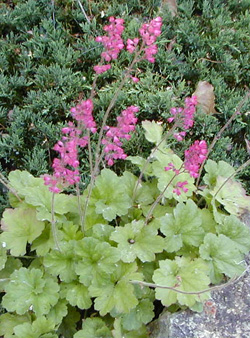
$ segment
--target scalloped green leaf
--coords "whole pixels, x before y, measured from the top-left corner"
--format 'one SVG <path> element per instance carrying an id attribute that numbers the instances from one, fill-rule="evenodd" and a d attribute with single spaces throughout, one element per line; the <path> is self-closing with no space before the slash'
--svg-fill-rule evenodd
<path id="1" fill-rule="evenodd" d="M 142 121 L 142 126 L 145 131 L 145 137 L 149 142 L 157 144 L 161 141 L 162 137 L 163 129 L 162 125 L 159 123 L 154 121 L 150 121 L 146 120 L 147 121 Z"/>
<path id="2" fill-rule="evenodd" d="M 59 299 L 55 306 L 52 307 L 50 311 L 46 316 L 46 318 L 51 320 L 56 325 L 60 324 L 62 322 L 63 318 L 67 316 L 68 312 L 67 301 L 64 299 Z"/>
<path id="3" fill-rule="evenodd" d="M 243 260 L 243 255 L 239 251 L 232 243 L 231 239 L 222 234 L 217 236 L 209 233 L 205 236 L 204 240 L 204 244 L 201 245 L 199 250 L 200 252 L 200 256 L 209 264 L 210 270 L 210 278 L 213 284 L 218 284 L 222 280 L 223 274 L 229 277 L 235 277 L 239 275 L 244 271 L 245 267 Z"/>
<path id="4" fill-rule="evenodd" d="M 210 283 L 210 280 L 208 276 L 208 268 L 206 263 L 200 258 L 194 260 L 184 257 L 176 257 L 176 260 L 167 260 L 159 262 L 160 268 L 154 271 L 153 280 L 156 284 L 163 286 L 173 287 L 179 290 L 187 292 L 198 292 L 207 289 Z M 199 294 L 184 294 L 176 292 L 172 290 L 160 288 L 156 288 L 156 299 L 160 300 L 165 307 L 177 303 L 191 307 L 197 302 L 200 302 L 205 299 L 209 298 L 209 293 Z"/>
<path id="5" fill-rule="evenodd" d="M 101 214 L 106 220 L 111 221 L 117 217 L 115 216 L 120 216 L 125 215 L 132 204 L 131 198 L 129 196 L 126 192 L 126 183 L 122 177 L 118 177 L 114 172 L 108 169 L 105 169 L 101 171 L 101 173 L 96 179 L 95 186 L 92 193 L 91 198 L 91 204 L 95 206 L 95 210 L 97 214 Z"/>
<path id="6" fill-rule="evenodd" d="M 160 192 L 164 192 L 164 197 L 171 199 L 173 198 L 180 202 L 186 201 L 188 197 L 192 196 L 193 192 L 197 189 L 194 184 L 194 180 L 188 173 L 182 172 L 175 177 L 175 173 L 171 170 L 167 171 L 164 168 L 169 166 L 169 163 L 173 163 L 176 169 L 180 169 L 183 165 L 183 161 L 175 154 L 169 149 L 165 149 L 165 151 L 160 152 L 158 151 L 154 154 L 155 160 L 152 164 L 153 175 L 158 178 L 158 182 L 157 186 Z M 186 193 L 183 192 L 179 195 L 173 192 L 178 182 L 184 182 L 185 180 L 188 184 L 184 187 L 188 189 Z"/>
<path id="7" fill-rule="evenodd" d="M 244 224 L 235 216 L 234 215 L 230 215 L 230 216 L 225 217 L 223 224 L 217 226 L 217 232 L 226 236 L 232 241 L 232 245 L 236 247 L 241 253 L 247 254 L 250 250 L 250 229 Z"/>
<path id="8" fill-rule="evenodd" d="M 208 159 L 204 167 L 204 168 L 206 172 L 203 179 L 205 183 L 211 187 L 215 186 L 216 184 L 218 175 L 226 178 L 233 174 L 234 174 L 235 170 L 231 165 L 226 162 L 220 160 L 217 164 L 215 161 Z"/>
<path id="9" fill-rule="evenodd" d="M 8 257 L 6 262 L 5 265 L 4 270 L 3 268 L 0 272 L 0 292 L 4 291 L 6 286 L 9 282 L 9 278 L 12 273 L 22 267 L 22 264 L 20 260 L 13 257 Z"/>
<path id="10" fill-rule="evenodd" d="M 77 330 L 76 328 L 78 323 L 80 319 L 80 314 L 75 307 L 72 307 L 72 306 L 68 304 L 68 314 L 63 318 L 62 322 L 57 331 L 59 337 L 62 336 L 65 338 L 72 338 L 74 334 L 75 334 Z"/>
<path id="11" fill-rule="evenodd" d="M 137 256 L 142 262 L 149 262 L 155 260 L 155 253 L 159 253 L 163 251 L 164 245 L 164 239 L 158 235 L 158 231 L 154 228 L 149 225 L 145 225 L 143 220 L 138 221 L 134 221 L 131 223 L 127 224 L 123 227 L 116 227 L 114 231 L 111 235 L 110 239 L 118 243 L 118 249 L 121 254 L 121 260 L 126 263 L 134 262 Z"/>
<path id="12" fill-rule="evenodd" d="M 2 304 L 8 311 L 13 312 L 22 315 L 26 312 L 30 310 L 34 311 L 37 316 L 41 316 L 48 313 L 51 309 L 57 302 L 59 297 L 59 286 L 57 282 L 53 278 L 48 276 L 44 276 L 42 271 L 38 269 L 31 269 L 21 268 L 18 270 L 14 271 L 10 277 L 11 281 L 6 285 L 5 289 L 6 293 L 2 300 Z"/>
<path id="13" fill-rule="evenodd" d="M 173 214 L 167 214 L 160 218 L 161 225 L 160 229 L 162 233 L 166 236 L 165 241 L 165 250 L 169 252 L 173 252 L 177 251 L 184 245 L 191 245 L 197 247 L 202 243 L 204 236 L 204 230 L 202 226 L 202 219 L 199 208 L 197 206 L 193 201 L 189 199 L 186 203 L 179 203 L 173 211 Z"/>
<path id="14" fill-rule="evenodd" d="M 60 251 L 56 250 L 53 250 L 45 256 L 43 262 L 47 272 L 54 276 L 59 276 L 61 281 L 69 282 L 73 281 L 77 276 L 75 272 L 75 263 L 77 260 L 74 249 L 75 249 L 75 244 L 74 240 L 69 242 L 60 242 Z"/>
<path id="15" fill-rule="evenodd" d="M 14 330 L 14 328 L 18 325 L 22 324 L 26 322 L 30 322 L 30 319 L 28 314 L 21 316 L 14 314 L 6 313 L 0 315 L 0 335 L 6 338 L 13 338 Z"/>
<path id="16" fill-rule="evenodd" d="M 128 281 L 133 280 L 142 280 L 142 274 L 137 272 L 137 267 L 136 263 L 126 264 L 122 262 L 118 262 L 116 266 L 116 270 L 105 280 L 100 281 L 94 284 L 89 287 L 90 294 L 92 297 L 96 297 L 94 306 L 97 311 L 99 311 L 101 316 L 105 315 L 113 309 L 115 309 L 119 313 L 128 313 L 132 309 L 137 306 L 138 300 L 134 293 L 134 286 Z"/>
<path id="17" fill-rule="evenodd" d="M 58 337 L 55 333 L 55 323 L 51 320 L 44 317 L 39 317 L 32 323 L 24 323 L 19 325 L 14 328 L 15 337 L 20 338 L 56 338 Z"/>
<path id="18" fill-rule="evenodd" d="M 82 330 L 78 331 L 74 336 L 74 338 L 111 338 L 113 337 L 110 330 L 106 325 L 104 321 L 100 318 L 87 318 L 84 322 L 83 321 Z"/>
<path id="19" fill-rule="evenodd" d="M 40 236 L 45 226 L 44 222 L 38 221 L 36 215 L 36 211 L 33 209 L 21 209 L 17 208 L 15 209 L 6 209 L 3 215 L 1 223 L 1 227 L 3 232 L 0 236 L 1 242 L 5 242 L 8 249 L 10 249 L 12 255 L 15 256 L 24 255 L 26 252 L 26 247 L 27 243 L 32 243 L 36 238 Z"/>
<path id="20" fill-rule="evenodd" d="M 70 305 L 75 306 L 76 306 L 81 309 L 87 309 L 91 307 L 92 303 L 92 301 L 88 291 L 88 287 L 79 283 L 80 282 L 76 282 L 72 283 L 67 283 L 69 284 L 63 283 L 61 286 L 61 296 L 65 297 L 70 304 Z"/>
<path id="21" fill-rule="evenodd" d="M 55 247 L 55 242 L 53 236 L 51 225 L 52 224 L 47 224 L 46 223 L 45 228 L 40 236 L 33 241 L 32 246 L 31 245 L 32 251 L 35 250 L 36 250 L 37 255 L 42 256 L 46 255 L 50 250 L 51 249 Z M 60 231 L 57 231 L 57 235 L 59 240 L 63 239 L 62 238 L 62 235 Z"/>
<path id="22" fill-rule="evenodd" d="M 0 244 L 0 270 L 4 269 L 6 261 L 7 261 L 7 252 L 4 244 L 4 246 L 3 245 L 4 243 L 3 242 L 1 246 Z"/>
<path id="23" fill-rule="evenodd" d="M 116 262 L 118 262 L 120 258 L 120 254 L 117 248 L 112 247 L 109 243 L 101 242 L 95 238 L 87 237 L 76 243 L 75 252 L 78 256 L 80 260 L 76 265 L 75 269 L 76 273 L 80 276 L 80 280 L 85 286 L 89 286 L 89 285 L 97 280 L 101 279 L 108 274 L 111 274 L 116 268 Z"/>
<path id="24" fill-rule="evenodd" d="M 123 328 L 129 331 L 133 330 L 137 330 L 141 328 L 143 324 L 146 324 L 150 322 L 153 318 L 155 316 L 154 311 L 154 306 L 152 302 L 148 299 L 144 299 L 140 301 L 138 305 L 127 314 L 126 314 L 121 317 L 122 319 L 122 324 Z"/>
<path id="25" fill-rule="evenodd" d="M 220 203 L 222 204 L 227 212 L 234 215 L 239 216 L 247 211 L 250 212 L 250 196 L 246 196 L 246 192 L 240 183 L 230 178 L 224 185 L 226 178 L 218 176 L 214 189 L 210 191 L 211 195 Z"/>

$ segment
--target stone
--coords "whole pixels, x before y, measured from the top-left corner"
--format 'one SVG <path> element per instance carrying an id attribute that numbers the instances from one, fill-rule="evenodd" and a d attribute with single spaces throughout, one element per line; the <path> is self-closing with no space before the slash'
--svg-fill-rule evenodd
<path id="1" fill-rule="evenodd" d="M 166 311 L 156 320 L 150 324 L 149 328 L 151 332 L 150 337 L 153 338 L 250 338 L 250 274 L 248 270 L 240 279 L 220 289 L 211 292 L 211 299 L 205 303 L 204 310 L 200 313 L 196 313 L 190 310 L 186 310 L 174 313 L 170 313 Z M 250 256 L 246 256 L 246 261 L 249 268 L 250 260 Z"/>

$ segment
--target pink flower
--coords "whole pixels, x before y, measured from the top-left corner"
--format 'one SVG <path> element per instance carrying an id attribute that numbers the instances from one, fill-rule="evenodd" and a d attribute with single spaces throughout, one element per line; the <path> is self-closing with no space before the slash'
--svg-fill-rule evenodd
<path id="1" fill-rule="evenodd" d="M 185 100 L 185 107 L 183 108 L 175 108 L 175 107 L 170 109 L 170 114 L 171 112 L 172 116 L 166 120 L 170 123 L 174 121 L 176 122 L 178 127 L 184 130 L 184 131 L 177 132 L 173 135 L 178 141 L 182 141 L 186 134 L 185 130 L 189 129 L 193 126 L 194 122 L 194 114 L 196 109 L 197 101 L 197 97 L 195 96 L 190 97 L 192 98 L 188 97 Z"/>
<path id="2" fill-rule="evenodd" d="M 110 69 L 111 69 L 111 65 L 109 64 L 105 65 L 97 65 L 93 67 L 94 71 L 98 74 L 101 74 L 105 72 Z"/>
<path id="3" fill-rule="evenodd" d="M 135 130 L 135 126 L 137 119 L 134 114 L 139 111 L 139 108 L 135 106 L 129 106 L 126 110 L 122 111 L 121 115 L 117 117 L 117 127 L 112 127 L 106 126 L 106 134 L 101 143 L 104 145 L 104 151 L 106 154 L 105 159 L 110 166 L 114 164 L 114 160 L 119 159 L 125 159 L 127 156 L 122 148 L 122 139 L 130 140 L 131 136 L 132 135 L 128 134 Z"/>
<path id="4" fill-rule="evenodd" d="M 108 33 L 108 36 L 98 36 L 95 41 L 100 42 L 102 43 L 105 49 L 105 51 L 101 53 L 101 55 L 108 63 L 112 60 L 117 59 L 118 55 L 123 48 L 124 48 L 124 44 L 122 39 L 121 36 L 124 29 L 124 20 L 122 19 L 117 19 L 113 17 L 109 18 L 110 25 L 107 25 L 102 28 Z"/>
<path id="5" fill-rule="evenodd" d="M 82 121 L 85 128 L 86 129 L 90 130 L 93 134 L 94 133 L 97 131 L 96 126 L 96 124 L 93 118 L 92 111 L 93 113 L 93 104 L 92 100 L 88 99 L 89 100 L 83 101 L 76 106 L 70 109 L 71 114 L 73 118 L 77 121 Z"/>
<path id="6" fill-rule="evenodd" d="M 193 145 L 189 146 L 191 147 L 185 151 L 185 155 L 184 166 L 185 170 L 188 171 L 191 177 L 197 178 L 198 176 L 200 165 L 206 160 L 208 151 L 206 141 L 202 140 L 203 141 L 195 141 Z"/>
<path id="7" fill-rule="evenodd" d="M 139 30 L 139 32 L 144 44 L 146 45 L 145 51 L 144 58 L 150 62 L 153 63 L 155 62 L 155 58 L 154 55 L 157 54 L 158 49 L 155 43 L 157 38 L 161 33 L 162 19 L 161 17 L 158 17 L 154 19 L 148 24 L 143 24 Z"/>

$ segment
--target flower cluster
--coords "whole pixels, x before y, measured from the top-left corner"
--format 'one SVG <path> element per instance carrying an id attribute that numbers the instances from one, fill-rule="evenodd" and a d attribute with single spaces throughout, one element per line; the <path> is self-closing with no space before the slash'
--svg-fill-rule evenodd
<path id="1" fill-rule="evenodd" d="M 113 127 L 105 126 L 107 131 L 105 136 L 102 141 L 103 146 L 104 144 L 105 159 L 108 165 L 110 166 L 114 164 L 114 159 L 125 159 L 127 156 L 122 148 L 122 139 L 130 140 L 131 136 L 129 133 L 135 130 L 135 126 L 137 119 L 134 114 L 139 111 L 139 108 L 135 106 L 129 106 L 126 110 L 122 111 L 121 115 L 117 117 L 117 126 Z"/>
<path id="2" fill-rule="evenodd" d="M 186 131 L 192 127 L 194 123 L 194 115 L 197 103 L 197 97 L 193 95 L 190 99 L 189 97 L 185 99 L 185 107 L 183 108 L 171 108 L 170 111 L 172 115 L 172 117 L 168 118 L 168 122 L 172 122 L 175 121 L 180 128 L 184 130 L 184 131 L 177 132 L 173 135 L 178 141 L 182 141 L 186 134 Z"/>
<path id="3" fill-rule="evenodd" d="M 180 182 L 182 181 L 178 182 L 177 183 L 174 189 L 173 188 L 173 193 L 176 193 L 178 196 L 181 195 L 182 190 L 184 193 L 188 192 L 188 188 L 184 187 L 189 184 L 188 183 L 187 181 Z"/>
<path id="4" fill-rule="evenodd" d="M 97 129 L 96 128 L 96 124 L 93 118 L 93 114 L 92 116 L 93 110 L 93 103 L 91 99 L 89 99 L 84 101 L 83 101 L 76 106 L 70 109 L 71 114 L 73 118 L 77 121 L 81 121 L 83 123 L 83 127 L 86 129 L 90 130 L 93 133 L 95 133 Z"/>
<path id="5" fill-rule="evenodd" d="M 189 173 L 191 177 L 197 178 L 198 176 L 200 166 L 205 160 L 207 156 L 208 151 L 207 146 L 207 144 L 205 140 L 200 141 L 196 140 L 193 145 L 189 146 L 191 147 L 185 151 L 185 154 L 184 167 Z"/>
<path id="6" fill-rule="evenodd" d="M 109 34 L 106 36 L 99 36 L 94 40 L 97 42 L 101 42 L 106 50 L 100 54 L 105 61 L 109 62 L 112 60 L 118 59 L 117 58 L 120 52 L 124 47 L 124 45 L 123 40 L 121 36 L 123 32 L 124 28 L 124 21 L 125 20 L 117 18 L 111 17 L 109 19 L 110 24 L 103 27 L 104 31 L 105 31 Z M 100 74 L 106 71 L 112 67 L 108 64 L 106 65 L 98 65 L 94 67 L 94 71 L 98 74 Z"/>
<path id="7" fill-rule="evenodd" d="M 87 145 L 88 141 L 86 136 L 81 137 L 81 130 L 77 129 L 71 121 L 67 127 L 63 128 L 62 131 L 65 136 L 62 137 L 62 140 L 57 142 L 53 149 L 60 153 L 60 159 L 55 158 L 52 166 L 54 170 L 53 176 L 49 175 L 44 175 L 44 181 L 45 185 L 50 185 L 49 190 L 55 193 L 59 193 L 61 190 L 57 185 L 65 186 L 72 185 L 80 181 L 80 174 L 78 169 L 79 165 L 78 154 L 78 146 L 83 147 Z"/>
<path id="8" fill-rule="evenodd" d="M 161 34 L 162 18 L 158 17 L 154 19 L 148 24 L 143 24 L 139 30 L 139 32 L 144 44 L 146 45 L 144 58 L 150 62 L 153 63 L 155 62 L 155 58 L 154 55 L 157 54 L 158 48 L 157 50 L 157 45 L 155 44 L 157 37 Z"/>

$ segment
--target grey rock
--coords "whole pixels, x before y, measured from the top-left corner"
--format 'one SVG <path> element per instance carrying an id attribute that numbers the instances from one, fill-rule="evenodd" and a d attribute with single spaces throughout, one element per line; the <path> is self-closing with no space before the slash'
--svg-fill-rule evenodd
<path id="1" fill-rule="evenodd" d="M 224 288 L 211 292 L 211 302 L 208 302 L 202 313 L 197 313 L 187 310 L 175 313 L 172 314 L 166 311 L 155 321 L 150 326 L 151 338 L 250 338 L 250 274 L 248 270 L 240 279 Z M 246 259 L 249 266 L 250 261 L 249 256 Z"/>

